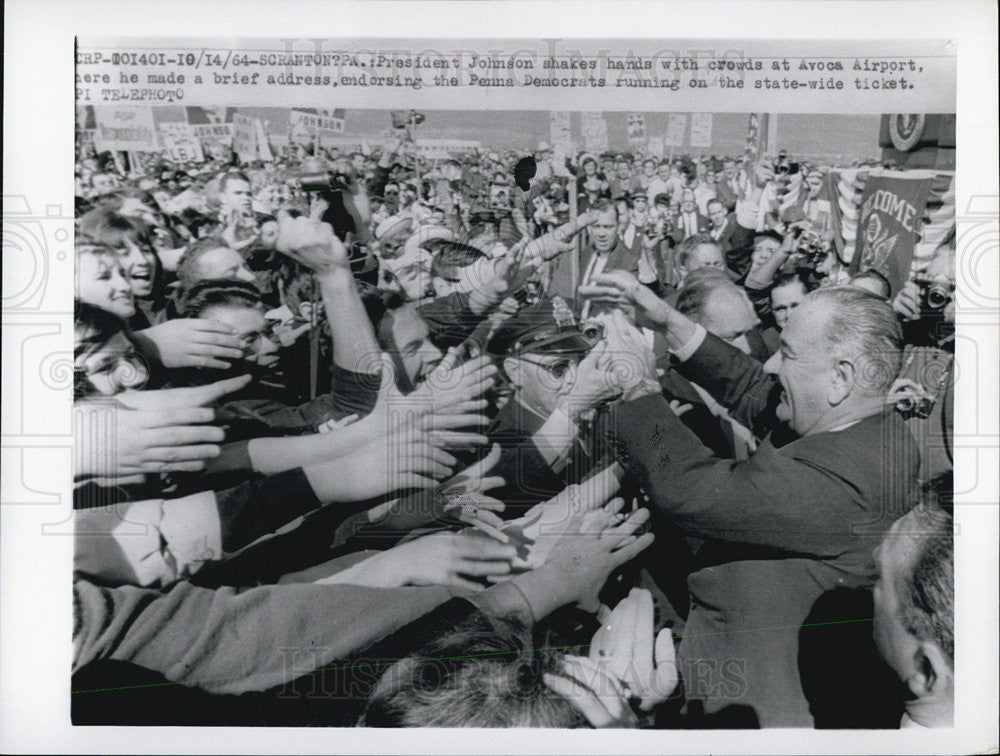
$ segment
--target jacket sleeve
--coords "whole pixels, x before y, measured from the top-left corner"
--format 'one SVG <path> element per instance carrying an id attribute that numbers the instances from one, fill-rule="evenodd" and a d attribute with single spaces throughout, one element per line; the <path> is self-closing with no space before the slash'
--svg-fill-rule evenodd
<path id="1" fill-rule="evenodd" d="M 617 437 L 619 457 L 629 472 L 637 477 L 656 507 L 688 533 L 701 537 L 772 548 L 824 558 L 834 558 L 857 548 L 857 537 L 852 527 L 871 518 L 861 494 L 838 470 L 849 471 L 854 467 L 844 454 L 832 449 L 821 464 L 816 458 L 824 455 L 798 455 L 787 447 L 779 451 L 766 441 L 748 462 L 716 459 L 678 419 L 661 396 L 648 396 L 625 404 L 619 409 Z"/>
<path id="2" fill-rule="evenodd" d="M 451 589 L 436 587 L 382 589 L 345 585 L 280 585 L 241 589 L 226 587 L 212 590 L 181 581 L 167 592 L 128 586 L 110 588 L 79 580 L 74 583 L 74 672 L 91 661 L 106 659 L 129 662 L 165 675 L 170 680 L 221 694 L 265 690 L 291 681 L 337 659 L 344 659 L 424 615 L 453 596 Z"/>
<path id="3" fill-rule="evenodd" d="M 106 585 L 166 586 L 196 574 L 209 562 L 219 560 L 321 505 L 300 468 L 248 482 L 222 492 L 204 491 L 183 498 L 145 500 L 108 508 L 77 511 L 75 515 L 75 538 L 74 567 L 76 573 Z M 344 518 L 353 510 L 343 509 Z"/>
<path id="4" fill-rule="evenodd" d="M 757 437 L 762 438 L 779 424 L 775 413 L 781 394 L 781 386 L 775 377 L 765 373 L 760 363 L 710 333 L 706 333 L 702 343 L 690 358 L 679 363 L 677 367 L 679 373 L 689 380 L 699 385 L 728 410 L 732 418 L 754 432 Z"/>
<path id="5" fill-rule="evenodd" d="M 751 266 L 754 230 L 743 226 L 737 221 L 734 225 L 734 229 L 730 237 L 728 249 L 725 251 L 727 267 L 738 276 L 738 283 L 742 283 L 745 279 Z"/>

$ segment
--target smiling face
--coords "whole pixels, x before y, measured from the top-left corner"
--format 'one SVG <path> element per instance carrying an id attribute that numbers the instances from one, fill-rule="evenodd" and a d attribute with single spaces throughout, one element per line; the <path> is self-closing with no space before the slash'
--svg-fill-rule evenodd
<path id="1" fill-rule="evenodd" d="M 135 313 L 134 299 L 131 285 L 118 257 L 111 252 L 103 253 L 80 252 L 77 257 L 76 298 L 82 301 L 110 312 L 125 320 L 131 318 Z"/>
<path id="2" fill-rule="evenodd" d="M 833 358 L 823 333 L 829 314 L 827 303 L 806 301 L 790 313 L 787 324 L 781 333 L 781 348 L 764 365 L 765 372 L 777 376 L 783 390 L 780 402 L 775 414 L 801 436 L 807 435 L 830 410 L 828 398 L 833 377 Z"/>
<path id="3" fill-rule="evenodd" d="M 156 257 L 153 251 L 125 237 L 123 247 L 119 249 L 119 259 L 123 269 L 130 283 L 133 295 L 137 298 L 146 298 L 152 294 L 156 269 Z"/>
<path id="4" fill-rule="evenodd" d="M 547 417 L 555 408 L 561 396 L 573 385 L 577 372 L 579 357 L 564 355 L 530 353 L 524 356 L 507 358 L 504 362 L 504 369 L 516 387 L 518 399 L 521 403 Z"/>
<path id="5" fill-rule="evenodd" d="M 395 348 L 411 385 L 415 386 L 424 381 L 442 359 L 444 354 L 430 341 L 430 332 L 427 324 L 412 305 L 406 305 L 393 312 L 391 334 Z"/>

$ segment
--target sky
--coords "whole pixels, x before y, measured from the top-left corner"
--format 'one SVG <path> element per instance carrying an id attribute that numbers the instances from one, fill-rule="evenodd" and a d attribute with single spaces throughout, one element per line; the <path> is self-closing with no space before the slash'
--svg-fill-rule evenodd
<path id="1" fill-rule="evenodd" d="M 878 143 L 880 115 L 851 115 L 781 114 L 778 118 L 778 149 L 785 148 L 791 157 L 818 158 L 849 162 L 857 158 L 878 158 L 881 153 Z M 549 141 L 549 113 L 545 111 L 470 111 L 422 110 L 427 119 L 417 130 L 417 138 L 446 138 L 479 140 L 484 146 L 498 149 L 533 150 L 541 140 Z M 713 117 L 713 145 L 707 150 L 711 154 L 740 154 L 744 146 L 749 114 L 719 113 Z M 365 135 L 377 140 L 388 134 L 390 121 L 389 110 L 347 110 L 345 136 Z M 240 108 L 240 112 L 267 122 L 267 130 L 272 133 L 286 133 L 288 128 L 288 110 L 279 108 Z M 629 113 L 608 111 L 605 115 L 608 126 L 609 148 L 616 151 L 627 150 L 626 120 Z M 646 136 L 659 136 L 666 131 L 668 113 L 645 113 Z M 157 121 L 184 120 L 184 108 L 167 106 L 157 108 Z M 575 113 L 572 122 L 574 135 L 580 137 L 580 117 Z"/>

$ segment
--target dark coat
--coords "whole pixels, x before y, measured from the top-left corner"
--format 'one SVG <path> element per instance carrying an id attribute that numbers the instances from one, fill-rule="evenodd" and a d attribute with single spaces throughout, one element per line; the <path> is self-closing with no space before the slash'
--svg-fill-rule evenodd
<path id="1" fill-rule="evenodd" d="M 738 223 L 734 213 L 729 213 L 722 231 L 716 240 L 724 252 L 727 266 L 737 277 L 738 281 L 743 282 L 750 268 L 753 243 L 754 231 L 743 227 Z M 707 232 L 715 238 L 711 230 Z"/>
<path id="2" fill-rule="evenodd" d="M 576 292 L 572 285 L 570 252 L 556 259 L 548 291 L 549 295 L 559 295 L 571 303 L 576 296 Z M 610 252 L 604 271 L 617 270 L 626 270 L 637 275 L 639 254 L 638 247 L 631 249 L 618 237 L 614 248 Z M 584 244 L 581 250 L 579 269 L 581 280 L 587 270 L 595 252 L 590 244 Z"/>
<path id="3" fill-rule="evenodd" d="M 505 502 L 507 506 L 503 516 L 507 519 L 519 517 L 532 506 L 551 498 L 563 490 L 568 483 L 577 482 L 580 476 L 592 467 L 591 457 L 582 441 L 575 442 L 569 464 L 557 472 L 548 463 L 532 439 L 545 423 L 544 419 L 512 398 L 500 411 L 487 433 L 489 444 L 484 448 L 488 451 L 495 442 L 501 445 L 501 458 L 489 475 L 504 477 L 506 486 L 487 492 L 490 496 Z"/>
<path id="4" fill-rule="evenodd" d="M 919 456 L 899 415 L 891 412 L 868 417 L 842 430 L 794 438 L 777 423 L 774 412 L 782 390 L 774 377 L 764 374 L 760 364 L 709 334 L 694 356 L 679 367 L 682 373 L 708 390 L 740 422 L 765 437 L 755 454 L 743 463 L 714 457 L 668 408 L 662 395 L 644 397 L 619 407 L 617 435 L 620 459 L 646 490 L 654 506 L 687 533 L 706 539 L 689 582 L 692 604 L 678 656 L 688 698 L 710 715 L 732 704 L 751 707 L 762 726 L 813 726 L 813 717 L 799 677 L 799 632 L 817 601 L 829 590 L 870 586 L 875 579 L 872 551 L 893 521 L 912 506 Z"/>

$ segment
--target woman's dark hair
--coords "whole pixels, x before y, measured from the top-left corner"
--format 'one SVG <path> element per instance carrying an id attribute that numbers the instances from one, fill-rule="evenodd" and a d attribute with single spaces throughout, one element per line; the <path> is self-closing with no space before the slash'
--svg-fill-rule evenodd
<path id="1" fill-rule="evenodd" d="M 120 332 L 130 336 L 125 321 L 110 312 L 96 306 L 76 300 L 74 304 L 74 362 L 99 350 L 113 337 Z M 74 381 L 73 386 L 74 400 L 93 394 L 93 390 L 87 381 L 85 371 L 74 369 Z"/>
<path id="2" fill-rule="evenodd" d="M 122 215 L 106 208 L 98 208 L 87 213 L 79 220 L 79 228 L 81 235 L 97 243 L 116 249 L 125 249 L 127 239 L 151 254 L 154 260 L 152 298 L 158 304 L 156 309 L 161 309 L 163 305 L 162 299 L 164 292 L 164 279 L 165 273 L 159 257 L 155 252 L 149 227 L 140 219 Z"/>
<path id="3" fill-rule="evenodd" d="M 74 311 L 74 358 L 78 358 L 97 350 L 119 332 L 127 332 L 127 326 L 124 320 L 108 311 L 93 305 L 76 300 Z"/>
<path id="4" fill-rule="evenodd" d="M 101 243 L 113 248 L 121 248 L 125 246 L 125 241 L 128 240 L 152 250 L 152 239 L 147 226 L 142 220 L 123 215 L 106 208 L 99 208 L 90 211 L 80 218 L 79 225 L 80 233 L 96 242 Z"/>
<path id="5" fill-rule="evenodd" d="M 231 279 L 208 279 L 196 283 L 184 293 L 180 305 L 180 310 L 183 317 L 198 318 L 209 308 L 217 306 L 233 306 L 253 308 L 263 307 L 260 293 L 256 286 L 247 282 Z"/>
<path id="6" fill-rule="evenodd" d="M 483 618 L 468 621 L 439 637 L 389 668 L 379 681 L 369 699 L 359 724 L 371 727 L 539 727 L 564 728 L 586 726 L 585 721 L 569 701 L 547 687 L 543 679 L 545 673 L 563 676 L 561 665 L 562 654 L 532 643 L 530 634 L 513 621 L 497 621 L 495 628 Z"/>

